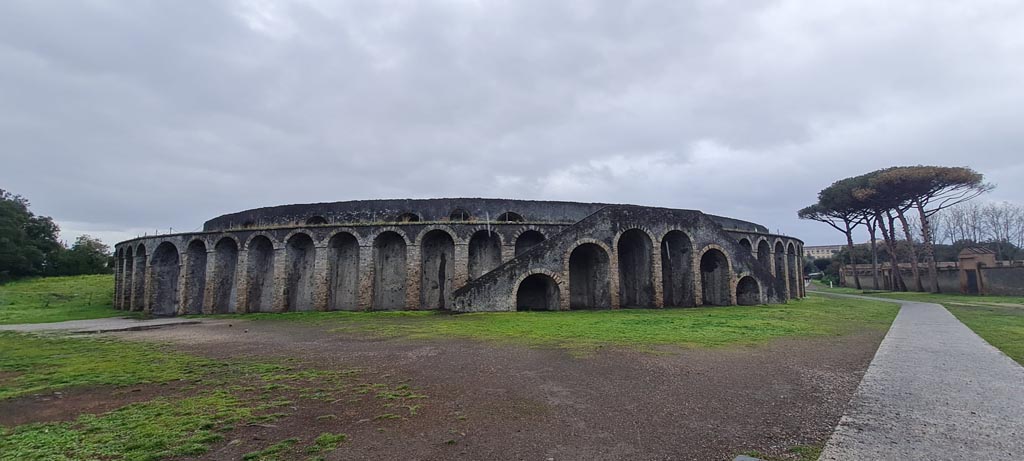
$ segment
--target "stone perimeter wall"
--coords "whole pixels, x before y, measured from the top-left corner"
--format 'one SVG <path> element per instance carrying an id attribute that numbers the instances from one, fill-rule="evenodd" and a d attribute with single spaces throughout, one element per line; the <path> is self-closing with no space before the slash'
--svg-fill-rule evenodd
<path id="1" fill-rule="evenodd" d="M 746 230 L 723 230 L 723 219 L 695 211 L 616 205 L 606 206 L 575 224 L 514 222 L 415 222 L 357 225 L 322 224 L 241 229 L 155 236 L 130 240 L 116 245 L 115 304 L 118 309 L 145 311 L 157 315 L 334 310 L 450 309 L 456 311 L 647 307 L 777 303 L 803 296 L 801 240 L 759 232 L 763 227 L 750 225 Z"/>

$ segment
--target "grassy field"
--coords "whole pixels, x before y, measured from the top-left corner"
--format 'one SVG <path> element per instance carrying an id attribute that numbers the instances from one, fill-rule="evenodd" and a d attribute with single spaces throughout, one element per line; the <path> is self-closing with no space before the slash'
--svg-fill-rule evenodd
<path id="1" fill-rule="evenodd" d="M 252 314 L 245 317 L 260 320 L 286 320 L 316 322 L 344 332 L 364 332 L 387 337 L 401 337 L 414 339 L 459 338 L 559 347 L 587 352 L 608 344 L 644 348 L 662 345 L 690 347 L 710 347 L 764 342 L 775 338 L 838 335 L 865 328 L 887 329 L 898 309 L 892 303 L 812 297 L 782 305 L 671 309 L 603 310 L 599 311 L 478 313 L 453 315 L 428 311 L 410 312 L 326 312 L 275 314 Z"/>
<path id="2" fill-rule="evenodd" d="M 1024 297 L 988 296 L 979 296 L 956 294 L 937 294 L 912 292 L 898 293 L 872 291 L 865 294 L 876 297 L 935 303 L 941 304 L 962 322 L 991 344 L 1005 353 L 1019 363 L 1024 364 Z M 848 288 L 829 288 L 819 284 L 818 288 L 824 291 L 849 294 L 862 294 L 866 292 Z"/>
<path id="3" fill-rule="evenodd" d="M 406 383 L 368 382 L 360 369 L 317 370 L 295 363 L 225 362 L 169 351 L 159 345 L 121 342 L 98 338 L 47 336 L 0 332 L 0 407 L 6 399 L 73 388 L 101 387 L 97 393 L 117 393 L 110 388 L 149 384 L 168 386 L 166 395 L 97 415 L 85 414 L 70 422 L 28 424 L 0 430 L 0 461 L 105 459 L 110 460 L 150 460 L 200 455 L 239 428 L 249 425 L 267 424 L 288 418 L 288 410 L 303 400 L 315 401 L 314 406 L 327 401 L 362 399 L 376 404 L 377 411 L 364 416 L 370 418 L 379 413 L 401 418 L 414 416 L 415 401 L 427 397 L 416 392 Z M 328 453 L 347 439 L 346 434 L 324 434 L 314 440 L 293 440 L 286 448 L 267 441 L 264 448 L 245 456 L 251 460 L 308 459 L 303 453 Z"/>
<path id="4" fill-rule="evenodd" d="M 15 281 L 0 286 L 0 324 L 43 323 L 71 320 L 102 318 L 129 315 L 125 312 L 116 310 L 112 306 L 114 283 L 113 275 L 89 275 L 81 276 L 38 278 Z"/>

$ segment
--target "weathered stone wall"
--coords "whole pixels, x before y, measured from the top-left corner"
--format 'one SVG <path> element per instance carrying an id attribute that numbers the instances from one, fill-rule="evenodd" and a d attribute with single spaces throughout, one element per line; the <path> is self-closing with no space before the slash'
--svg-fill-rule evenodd
<path id="1" fill-rule="evenodd" d="M 764 226 L 705 215 L 697 211 L 628 206 L 609 206 L 589 204 L 471 199 L 347 202 L 341 203 L 407 203 L 408 207 L 395 206 L 378 210 L 382 214 L 399 211 L 433 219 L 449 211 L 447 207 L 462 203 L 458 217 L 467 221 L 363 223 L 334 224 L 335 215 L 308 224 L 282 225 L 315 207 L 338 204 L 301 205 L 255 210 L 268 217 L 283 207 L 295 213 L 278 216 L 280 224 L 262 228 L 241 228 L 145 237 L 116 245 L 115 304 L 120 309 L 145 310 L 157 314 L 396 309 L 515 310 L 519 307 L 556 309 L 685 306 L 702 305 L 712 291 L 718 304 L 782 302 L 792 296 L 802 296 L 802 284 L 788 279 L 799 275 L 799 261 L 788 261 L 784 250 L 778 256 L 771 248 L 801 248 L 799 240 L 758 231 Z M 701 258 L 711 250 L 723 253 L 715 269 L 701 270 Z M 502 210 L 509 222 L 482 222 L 473 215 L 482 211 L 492 219 L 491 211 Z M 206 223 L 212 229 L 231 221 L 228 215 Z M 361 209 L 348 216 L 356 219 L 367 212 Z M 434 208 L 420 209 L 412 206 L 425 203 Z M 586 212 L 579 222 L 566 222 Z"/>

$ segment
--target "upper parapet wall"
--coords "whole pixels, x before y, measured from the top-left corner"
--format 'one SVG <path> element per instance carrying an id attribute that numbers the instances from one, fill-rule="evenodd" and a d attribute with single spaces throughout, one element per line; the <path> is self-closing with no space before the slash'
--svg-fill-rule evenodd
<path id="1" fill-rule="evenodd" d="M 441 198 L 437 199 L 399 199 L 367 200 L 286 205 L 260 208 L 219 216 L 204 223 L 204 231 L 219 231 L 231 229 L 312 224 L 343 224 L 421 221 L 425 222 L 448 221 L 518 221 L 534 223 L 575 223 L 610 204 L 592 203 L 474 198 Z M 725 228 L 762 233 L 769 233 L 766 227 L 750 222 L 708 215 Z"/>

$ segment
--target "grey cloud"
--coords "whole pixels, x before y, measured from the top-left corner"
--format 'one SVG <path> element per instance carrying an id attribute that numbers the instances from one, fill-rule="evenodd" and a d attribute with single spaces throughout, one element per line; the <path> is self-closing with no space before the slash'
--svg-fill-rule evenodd
<path id="1" fill-rule="evenodd" d="M 68 234 L 87 232 L 113 239 L 155 228 L 191 229 L 215 214 L 273 204 L 381 197 L 492 196 L 625 202 L 689 208 L 754 220 L 815 244 L 837 239 L 827 227 L 797 220 L 794 212 L 835 179 L 894 164 L 928 163 L 975 166 L 1000 185 L 992 199 L 1021 201 L 1023 88 L 1023 7 L 1002 2 L 725 2 L 708 0 L 687 2 L 382 2 L 248 1 L 138 2 L 5 2 L 0 7 L 0 136 L 3 154 L 2 186 L 31 198 L 38 212 L 57 217 Z"/>

